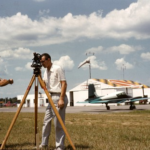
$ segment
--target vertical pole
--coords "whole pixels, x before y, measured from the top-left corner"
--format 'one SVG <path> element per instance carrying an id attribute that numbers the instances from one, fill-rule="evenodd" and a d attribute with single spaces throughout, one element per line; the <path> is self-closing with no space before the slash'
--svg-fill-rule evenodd
<path id="1" fill-rule="evenodd" d="M 44 90 L 46 95 L 47 95 L 49 102 L 51 105 L 53 109 L 55 114 L 59 121 L 61 126 L 63 129 L 71 145 L 73 149 L 73 150 L 77 150 L 76 149 L 72 141 L 71 140 L 71 139 L 68 133 L 62 120 L 54 104 L 48 91 L 47 92 L 47 87 L 46 89 L 45 85 L 40 76 L 38 76 L 39 81 L 41 85 Z"/>
<path id="2" fill-rule="evenodd" d="M 142 86 L 143 98 L 144 96 L 144 86 Z"/>
<path id="3" fill-rule="evenodd" d="M 127 67 L 123 64 L 122 64 L 123 76 L 123 81 L 124 79 L 124 72 L 126 68 Z"/>
<path id="4" fill-rule="evenodd" d="M 124 67 L 123 69 L 123 81 L 124 79 Z"/>
<path id="5" fill-rule="evenodd" d="M 128 88 L 126 88 L 126 94 L 128 94 Z"/>
<path id="6" fill-rule="evenodd" d="M 91 64 L 89 60 L 89 79 L 91 79 Z"/>
<path id="7" fill-rule="evenodd" d="M 35 105 L 35 146 L 36 144 L 36 140 L 37 142 L 36 136 L 38 131 L 37 130 L 37 122 L 38 116 L 37 118 L 38 111 L 37 107 L 38 109 L 38 81 L 36 77 L 35 79 L 35 101 L 34 99 Z"/>
<path id="8" fill-rule="evenodd" d="M 35 79 L 35 75 L 34 74 L 30 82 L 28 87 L 27 88 L 24 96 L 20 105 L 19 106 L 19 107 L 14 117 L 8 130 L 5 137 L 4 141 L 3 141 L 1 146 L 0 149 L 1 150 L 4 148 L 6 142 L 13 127 L 14 123 L 15 123 L 18 116 L 24 103 L 29 92 L 31 87 L 32 87 L 32 85 Z"/>

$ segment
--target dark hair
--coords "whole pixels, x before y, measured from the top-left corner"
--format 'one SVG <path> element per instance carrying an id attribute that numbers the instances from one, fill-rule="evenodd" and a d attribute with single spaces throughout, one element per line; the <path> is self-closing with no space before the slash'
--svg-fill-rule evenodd
<path id="1" fill-rule="evenodd" d="M 51 61 L 51 57 L 48 53 L 44 53 L 41 55 L 41 59 L 44 55 L 45 57 L 45 58 L 47 61 L 49 57 Z"/>

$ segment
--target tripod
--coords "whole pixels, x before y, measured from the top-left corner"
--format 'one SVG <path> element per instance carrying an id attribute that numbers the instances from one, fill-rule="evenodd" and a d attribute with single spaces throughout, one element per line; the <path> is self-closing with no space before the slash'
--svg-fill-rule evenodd
<path id="1" fill-rule="evenodd" d="M 54 105 L 51 97 L 42 79 L 41 78 L 40 73 L 40 69 L 39 67 L 35 67 L 34 72 L 34 73 L 29 84 L 27 88 L 24 96 L 16 113 L 14 117 L 8 130 L 4 139 L 0 148 L 0 150 L 2 150 L 4 147 L 11 131 L 13 127 L 13 125 L 14 125 L 21 110 L 23 105 L 25 102 L 27 96 L 31 88 L 34 81 L 35 81 L 35 146 L 37 143 L 36 144 L 37 140 L 36 138 L 37 132 L 37 116 L 38 108 L 37 110 L 38 104 L 38 85 L 36 81 L 37 81 L 37 78 L 45 92 L 45 94 L 46 94 L 50 104 L 51 104 L 52 107 L 56 116 L 58 119 L 67 137 L 73 149 L 74 150 L 75 150 L 75 146 L 74 146 L 68 133 L 60 116 L 57 110 Z"/>

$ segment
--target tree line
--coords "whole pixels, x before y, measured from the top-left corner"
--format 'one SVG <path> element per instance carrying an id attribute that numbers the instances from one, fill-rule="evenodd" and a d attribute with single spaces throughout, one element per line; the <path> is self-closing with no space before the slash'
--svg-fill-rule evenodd
<path id="1" fill-rule="evenodd" d="M 7 98 L 0 98 L 0 102 L 8 103 L 6 102 L 10 101 L 12 103 L 18 103 L 19 101 L 18 102 L 17 97 L 10 98 L 6 97 Z"/>

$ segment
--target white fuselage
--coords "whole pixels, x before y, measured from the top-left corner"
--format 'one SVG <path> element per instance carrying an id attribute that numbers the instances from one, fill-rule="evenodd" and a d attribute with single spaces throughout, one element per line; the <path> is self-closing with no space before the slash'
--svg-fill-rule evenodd
<path id="1" fill-rule="evenodd" d="M 110 99 L 118 98 L 117 94 L 118 96 L 118 94 L 121 95 L 125 95 L 125 92 L 123 91 L 119 91 L 112 93 L 104 96 L 100 98 L 103 100 Z"/>

